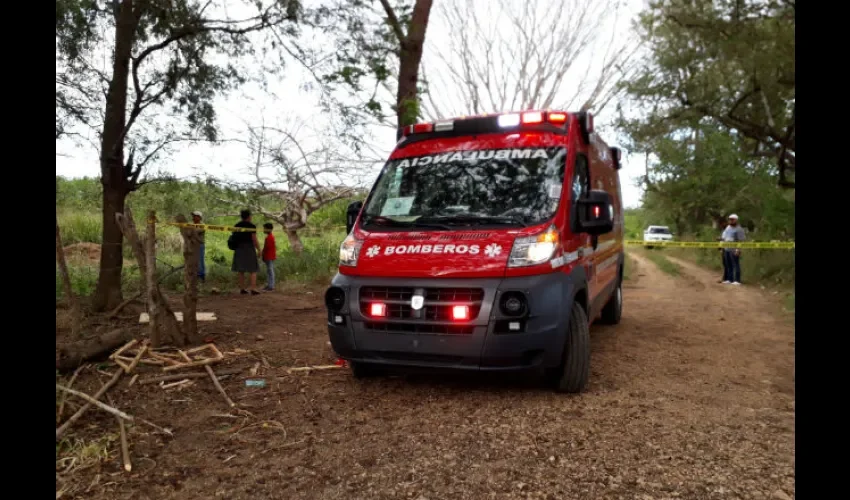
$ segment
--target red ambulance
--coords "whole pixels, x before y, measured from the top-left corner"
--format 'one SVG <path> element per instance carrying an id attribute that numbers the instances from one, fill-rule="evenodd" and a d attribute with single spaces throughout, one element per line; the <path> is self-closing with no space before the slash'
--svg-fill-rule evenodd
<path id="1" fill-rule="evenodd" d="M 620 149 L 609 147 L 594 130 L 592 114 L 584 112 L 528 111 L 415 124 L 399 131 L 399 141 L 365 201 L 351 204 L 347 236 L 341 246 L 339 269 L 325 295 L 330 343 L 337 354 L 348 362 L 357 378 L 390 368 L 441 369 L 487 371 L 532 370 L 541 373 L 561 392 L 581 392 L 589 377 L 590 348 L 589 327 L 592 322 L 619 323 L 622 309 L 623 245 L 623 210 L 619 177 Z"/>

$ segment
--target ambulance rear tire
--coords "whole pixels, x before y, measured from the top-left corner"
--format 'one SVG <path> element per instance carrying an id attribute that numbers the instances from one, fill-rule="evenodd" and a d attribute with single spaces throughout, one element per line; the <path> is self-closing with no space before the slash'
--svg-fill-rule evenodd
<path id="1" fill-rule="evenodd" d="M 353 361 L 349 361 L 349 365 L 351 369 L 353 377 L 357 379 L 361 379 L 368 378 L 376 376 L 380 374 L 380 370 L 375 366 L 371 364 Z"/>
<path id="2" fill-rule="evenodd" d="M 622 295 L 622 280 L 618 278 L 618 282 L 613 294 L 602 310 L 600 319 L 600 323 L 610 325 L 614 325 L 619 324 L 621 319 L 623 302 Z"/>
<path id="3" fill-rule="evenodd" d="M 561 366 L 556 374 L 557 378 L 555 387 L 557 392 L 572 393 L 579 393 L 583 391 L 587 384 L 589 376 L 590 356 L 590 339 L 587 315 L 580 303 L 574 302 L 572 306 L 565 345 L 565 350 Z"/>

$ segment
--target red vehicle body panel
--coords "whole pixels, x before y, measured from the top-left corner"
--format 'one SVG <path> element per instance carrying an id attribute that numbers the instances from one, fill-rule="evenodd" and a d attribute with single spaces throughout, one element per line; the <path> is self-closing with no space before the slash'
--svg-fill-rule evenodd
<path id="1" fill-rule="evenodd" d="M 339 272 L 344 275 L 355 276 L 406 278 L 494 278 L 536 275 L 555 272 L 568 273 L 576 266 L 586 266 L 590 303 L 598 302 L 598 296 L 617 276 L 618 266 L 608 265 L 623 249 L 622 211 L 619 179 L 608 147 L 596 133 L 590 134 L 592 149 L 582 139 L 576 117 L 571 114 L 567 136 L 546 132 L 526 131 L 424 140 L 393 151 L 390 160 L 446 152 L 488 149 L 567 146 L 567 155 L 561 199 L 555 215 L 549 222 L 525 228 L 408 232 L 368 232 L 362 229 L 359 216 L 353 230 L 355 237 L 364 241 L 357 267 L 340 266 Z M 574 171 L 575 158 L 580 152 L 588 156 L 592 189 L 603 189 L 611 193 L 615 204 L 615 227 L 613 232 L 600 236 L 597 252 L 592 252 L 591 237 L 585 234 L 572 234 L 569 228 L 569 209 L 572 199 L 570 185 Z M 586 255 L 565 265 L 554 268 L 550 262 L 528 267 L 509 268 L 506 264 L 515 238 L 541 233 L 551 225 L 560 231 L 560 248 L 555 257 L 587 250 Z M 387 246 L 397 247 L 413 245 L 441 246 L 442 253 L 384 254 Z M 479 254 L 445 252 L 447 245 L 478 245 Z M 497 256 L 485 257 L 483 251 L 490 244 L 499 245 L 500 251 Z M 381 251 L 373 257 L 366 257 L 366 252 L 373 247 Z"/>

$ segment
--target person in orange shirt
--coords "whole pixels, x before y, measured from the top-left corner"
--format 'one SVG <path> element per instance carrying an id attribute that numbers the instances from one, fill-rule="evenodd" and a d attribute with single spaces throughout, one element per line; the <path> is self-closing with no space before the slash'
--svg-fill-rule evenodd
<path id="1" fill-rule="evenodd" d="M 264 223 L 263 230 L 266 235 L 262 252 L 262 260 L 265 262 L 267 271 L 267 286 L 263 289 L 266 291 L 273 291 L 275 286 L 275 272 L 274 268 L 276 257 L 276 248 L 274 235 L 272 233 L 273 225 L 270 223 Z"/>

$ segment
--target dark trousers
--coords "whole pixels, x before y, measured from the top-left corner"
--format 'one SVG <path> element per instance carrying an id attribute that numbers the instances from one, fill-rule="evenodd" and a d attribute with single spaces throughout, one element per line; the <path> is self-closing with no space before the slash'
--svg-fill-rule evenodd
<path id="1" fill-rule="evenodd" d="M 723 249 L 724 281 L 739 282 L 741 278 L 740 265 L 740 257 L 735 254 L 735 250 L 729 249 Z"/>

